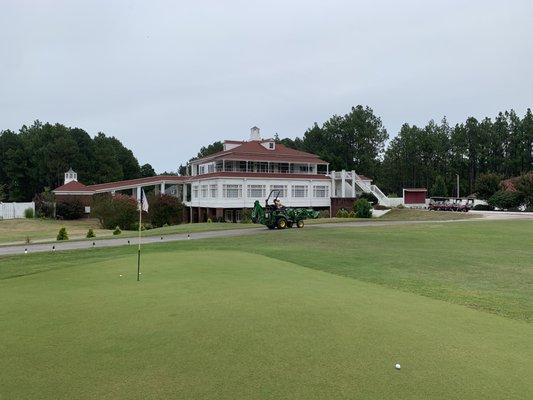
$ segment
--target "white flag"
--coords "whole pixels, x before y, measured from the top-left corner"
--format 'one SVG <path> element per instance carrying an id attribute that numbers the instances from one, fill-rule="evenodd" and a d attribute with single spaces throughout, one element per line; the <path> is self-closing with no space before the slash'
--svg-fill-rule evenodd
<path id="1" fill-rule="evenodd" d="M 148 212 L 149 206 L 144 190 L 142 190 L 142 197 L 141 195 L 142 200 L 141 207 L 143 211 Z"/>

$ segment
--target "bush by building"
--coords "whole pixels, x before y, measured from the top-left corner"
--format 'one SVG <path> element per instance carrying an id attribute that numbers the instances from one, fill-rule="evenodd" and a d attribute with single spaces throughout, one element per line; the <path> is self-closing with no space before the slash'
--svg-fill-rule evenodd
<path id="1" fill-rule="evenodd" d="M 515 185 L 517 191 L 522 195 L 526 208 L 533 207 L 533 173 L 528 173 L 520 176 Z"/>
<path id="2" fill-rule="evenodd" d="M 508 191 L 500 190 L 490 197 L 487 204 L 500 209 L 511 209 L 516 208 L 523 204 L 524 200 L 522 193 L 515 191 Z"/>
<path id="3" fill-rule="evenodd" d="M 372 207 L 370 203 L 366 199 L 362 198 L 362 199 L 357 200 L 354 205 L 354 211 L 357 217 L 360 218 L 371 218 L 372 214 Z"/>
<path id="4" fill-rule="evenodd" d="M 182 219 L 183 206 L 179 199 L 173 196 L 163 194 L 152 196 L 149 200 L 149 213 L 151 224 L 155 227 L 162 227 L 164 224 L 173 225 L 181 223 Z"/>
<path id="5" fill-rule="evenodd" d="M 476 194 L 478 199 L 486 200 L 493 196 L 497 192 L 500 190 L 500 184 L 502 179 L 500 175 L 493 173 L 488 173 L 486 174 L 481 174 L 477 179 L 475 184 L 475 188 Z"/>
<path id="6" fill-rule="evenodd" d="M 350 213 L 349 212 L 349 211 L 343 208 L 341 208 L 337 211 L 336 216 L 338 218 L 348 218 Z"/>
<path id="7" fill-rule="evenodd" d="M 379 201 L 376 196 L 372 193 L 367 192 L 363 192 L 358 198 L 358 200 L 361 199 L 366 199 L 369 203 L 374 204 L 378 204 L 379 202 Z"/>
<path id="8" fill-rule="evenodd" d="M 77 199 L 73 199 L 73 200 L 57 202 L 56 207 L 56 217 L 66 220 L 74 220 L 82 218 L 84 215 L 84 207 L 82 203 Z"/>
<path id="9" fill-rule="evenodd" d="M 24 215 L 26 219 L 33 219 L 34 217 L 34 212 L 33 208 L 28 208 L 24 210 Z"/>
<path id="10" fill-rule="evenodd" d="M 92 238 L 96 237 L 96 236 L 92 228 L 90 228 L 87 233 L 86 236 L 86 238 Z"/>
<path id="11" fill-rule="evenodd" d="M 35 204 L 35 213 L 38 218 L 55 218 L 55 205 L 54 207 L 55 199 L 55 195 L 51 192 L 49 188 L 45 188 L 45 190 L 35 196 L 33 200 Z"/>
<path id="12" fill-rule="evenodd" d="M 137 201 L 129 196 L 118 194 L 112 196 L 109 194 L 94 195 L 92 206 L 91 208 L 93 216 L 97 218 L 105 229 L 113 229 L 117 226 L 125 230 L 132 230 L 134 225 L 138 219 Z"/>
<path id="13" fill-rule="evenodd" d="M 113 233 L 113 235 L 119 235 L 123 232 L 122 231 L 118 225 L 117 225 L 114 230 Z"/>

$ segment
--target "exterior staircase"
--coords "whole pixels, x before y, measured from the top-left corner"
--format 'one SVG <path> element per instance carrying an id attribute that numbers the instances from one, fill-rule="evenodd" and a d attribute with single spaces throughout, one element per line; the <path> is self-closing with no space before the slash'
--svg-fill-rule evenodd
<path id="1" fill-rule="evenodd" d="M 332 196 L 335 197 L 345 198 L 350 197 L 355 197 L 362 192 L 371 193 L 377 198 L 380 205 L 389 206 L 390 204 L 390 199 L 380 190 L 378 186 L 372 184 L 371 181 L 363 179 L 353 171 L 346 171 L 333 171 L 329 174 L 332 180 Z"/>

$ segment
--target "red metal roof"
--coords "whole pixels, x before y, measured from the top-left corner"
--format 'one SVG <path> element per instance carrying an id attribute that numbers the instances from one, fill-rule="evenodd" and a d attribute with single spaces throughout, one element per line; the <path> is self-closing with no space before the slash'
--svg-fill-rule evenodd
<path id="1" fill-rule="evenodd" d="M 239 178 L 243 177 L 248 178 L 265 178 L 280 179 L 278 178 L 287 179 L 323 180 L 327 180 L 332 179 L 326 175 L 318 174 L 301 174 L 279 173 L 265 173 L 243 172 L 214 172 L 216 173 L 211 173 L 193 176 L 188 178 L 192 178 L 195 180 L 200 180 L 213 178 L 220 177 L 230 177 Z"/>
<path id="2" fill-rule="evenodd" d="M 404 188 L 405 191 L 416 192 L 425 192 L 428 190 L 425 188 Z"/>
<path id="3" fill-rule="evenodd" d="M 90 189 L 85 185 L 77 181 L 72 181 L 59 187 L 55 189 L 54 188 L 54 192 L 63 192 L 61 191 L 68 192 L 79 192 L 83 191 L 92 192 L 92 190 Z"/>
<path id="4" fill-rule="evenodd" d="M 264 140 L 260 141 L 253 141 L 243 142 L 225 141 L 229 143 L 242 143 L 236 147 L 216 153 L 212 155 L 194 161 L 194 162 L 226 159 L 230 160 L 268 161 L 266 160 L 277 161 L 311 163 L 328 164 L 317 156 L 313 154 L 289 148 L 280 143 L 276 143 L 274 149 L 266 149 L 261 143 L 269 142 L 272 140 Z"/>

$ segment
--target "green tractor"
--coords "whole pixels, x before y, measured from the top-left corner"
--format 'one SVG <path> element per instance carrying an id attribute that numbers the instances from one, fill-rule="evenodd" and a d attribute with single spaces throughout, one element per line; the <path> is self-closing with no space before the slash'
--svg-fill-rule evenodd
<path id="1" fill-rule="evenodd" d="M 297 208 L 291 208 L 282 206 L 278 198 L 281 190 L 272 190 L 265 201 L 265 205 L 264 209 L 256 199 L 252 212 L 252 221 L 255 223 L 260 223 L 267 226 L 270 229 L 278 228 L 279 229 L 291 228 L 294 224 L 299 228 L 303 228 L 305 219 L 313 219 L 318 218 L 319 213 L 313 209 Z M 274 196 L 273 204 L 269 204 L 269 199 Z"/>

